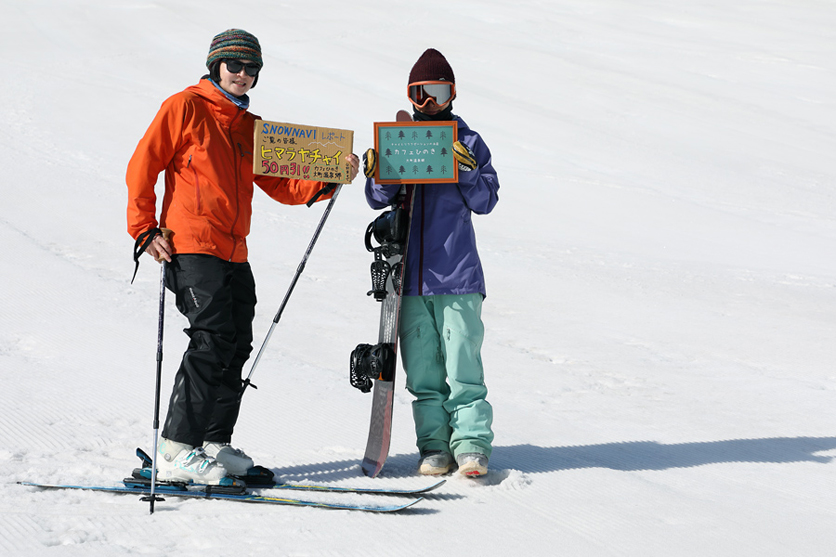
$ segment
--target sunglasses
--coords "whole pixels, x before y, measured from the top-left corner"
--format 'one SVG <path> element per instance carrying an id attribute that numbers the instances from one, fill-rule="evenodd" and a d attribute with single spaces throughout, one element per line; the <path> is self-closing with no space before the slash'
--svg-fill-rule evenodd
<path id="1" fill-rule="evenodd" d="M 424 108 L 431 99 L 438 107 L 443 107 L 450 102 L 456 93 L 455 84 L 444 81 L 425 81 L 409 84 L 408 89 L 408 95 L 411 102 L 418 108 Z"/>
<path id="2" fill-rule="evenodd" d="M 247 75 L 251 77 L 257 76 L 261 67 L 254 63 L 248 63 L 246 64 L 236 60 L 225 60 L 226 66 L 228 71 L 233 74 L 239 74 L 243 68 L 245 70 Z"/>

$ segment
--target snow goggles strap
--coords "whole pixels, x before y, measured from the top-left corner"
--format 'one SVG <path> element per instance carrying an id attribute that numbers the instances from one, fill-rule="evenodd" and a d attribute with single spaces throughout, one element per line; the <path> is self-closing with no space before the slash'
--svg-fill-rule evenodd
<path id="1" fill-rule="evenodd" d="M 445 81 L 424 81 L 409 84 L 408 89 L 408 95 L 411 102 L 418 108 L 423 108 L 431 100 L 440 107 L 447 105 L 453 98 L 456 92 L 454 83 Z"/>

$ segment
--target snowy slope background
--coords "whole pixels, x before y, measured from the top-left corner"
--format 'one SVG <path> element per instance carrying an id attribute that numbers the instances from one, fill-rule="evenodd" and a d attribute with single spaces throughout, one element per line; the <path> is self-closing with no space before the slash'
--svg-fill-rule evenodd
<path id="1" fill-rule="evenodd" d="M 836 4 L 823 0 L 666 1 L 662 0 L 457 1 L 438 5 L 393 1 L 232 3 L 219 1 L 3 0 L 0 4 L 3 85 L 0 89 L 0 241 L 3 257 L 0 289 L 0 555 L 154 555 L 204 552 L 221 555 L 507 555 L 512 554 L 592 556 L 823 555 L 836 544 L 836 169 Z M 124 167 L 163 99 L 199 80 L 211 36 L 231 26 L 247 29 L 261 39 L 267 65 L 252 96 L 252 111 L 267 119 L 355 130 L 355 152 L 372 145 L 372 122 L 389 120 L 404 107 L 407 71 L 426 47 L 444 51 L 456 72 L 459 95 L 454 107 L 489 143 L 502 186 L 495 213 L 474 219 L 488 281 L 484 362 L 495 415 L 496 447 L 489 476 L 477 482 L 454 477 L 413 511 L 388 516 L 219 502 L 169 500 L 151 517 L 134 496 L 41 491 L 16 485 L 17 481 L 116 484 L 136 465 L 134 447 L 151 445 L 159 270 L 146 257 L 132 286 L 131 240 L 125 231 Z M 244 401 L 235 442 L 284 479 L 340 485 L 417 486 L 409 394 L 398 387 L 391 456 L 382 477 L 371 481 L 360 473 L 371 398 L 348 386 L 348 355 L 356 344 L 376 340 L 377 305 L 367 296 L 369 255 L 362 246 L 362 232 L 376 213 L 366 207 L 360 179 L 344 188 L 258 370 Z M 282 207 L 257 190 L 249 253 L 260 290 L 255 343 L 260 345 L 325 206 Z M 168 298 L 162 399 L 166 402 L 185 341 L 185 324 Z"/>

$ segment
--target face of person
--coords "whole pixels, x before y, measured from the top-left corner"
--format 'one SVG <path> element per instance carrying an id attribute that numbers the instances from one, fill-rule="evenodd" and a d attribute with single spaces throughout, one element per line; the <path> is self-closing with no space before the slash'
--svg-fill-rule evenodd
<path id="1" fill-rule="evenodd" d="M 252 87 L 257 74 L 252 76 L 247 73 L 248 65 L 251 67 L 255 66 L 254 62 L 250 60 L 232 60 L 228 61 L 222 61 L 219 68 L 220 80 L 219 85 L 227 92 L 234 96 L 239 97 L 247 93 Z M 238 73 L 232 73 L 228 67 L 228 63 L 235 69 L 239 69 Z"/>

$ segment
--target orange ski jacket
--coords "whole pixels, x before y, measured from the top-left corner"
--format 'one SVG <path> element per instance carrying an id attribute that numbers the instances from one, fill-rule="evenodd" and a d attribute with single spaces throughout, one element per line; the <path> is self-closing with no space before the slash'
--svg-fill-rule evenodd
<path id="1" fill-rule="evenodd" d="M 206 78 L 166 100 L 138 145 L 128 165 L 126 179 L 129 197 L 127 211 L 128 232 L 135 240 L 146 230 L 158 227 L 172 229 L 171 243 L 174 253 L 208 254 L 233 262 L 247 262 L 246 238 L 250 230 L 254 182 L 272 198 L 284 204 L 301 204 L 306 202 L 326 184 L 321 182 L 254 175 L 253 166 L 254 124 L 256 117 L 233 103 Z M 159 224 L 156 218 L 155 184 L 161 171 L 165 171 L 165 190 Z M 328 194 L 319 199 L 327 199 L 334 194 Z"/>

